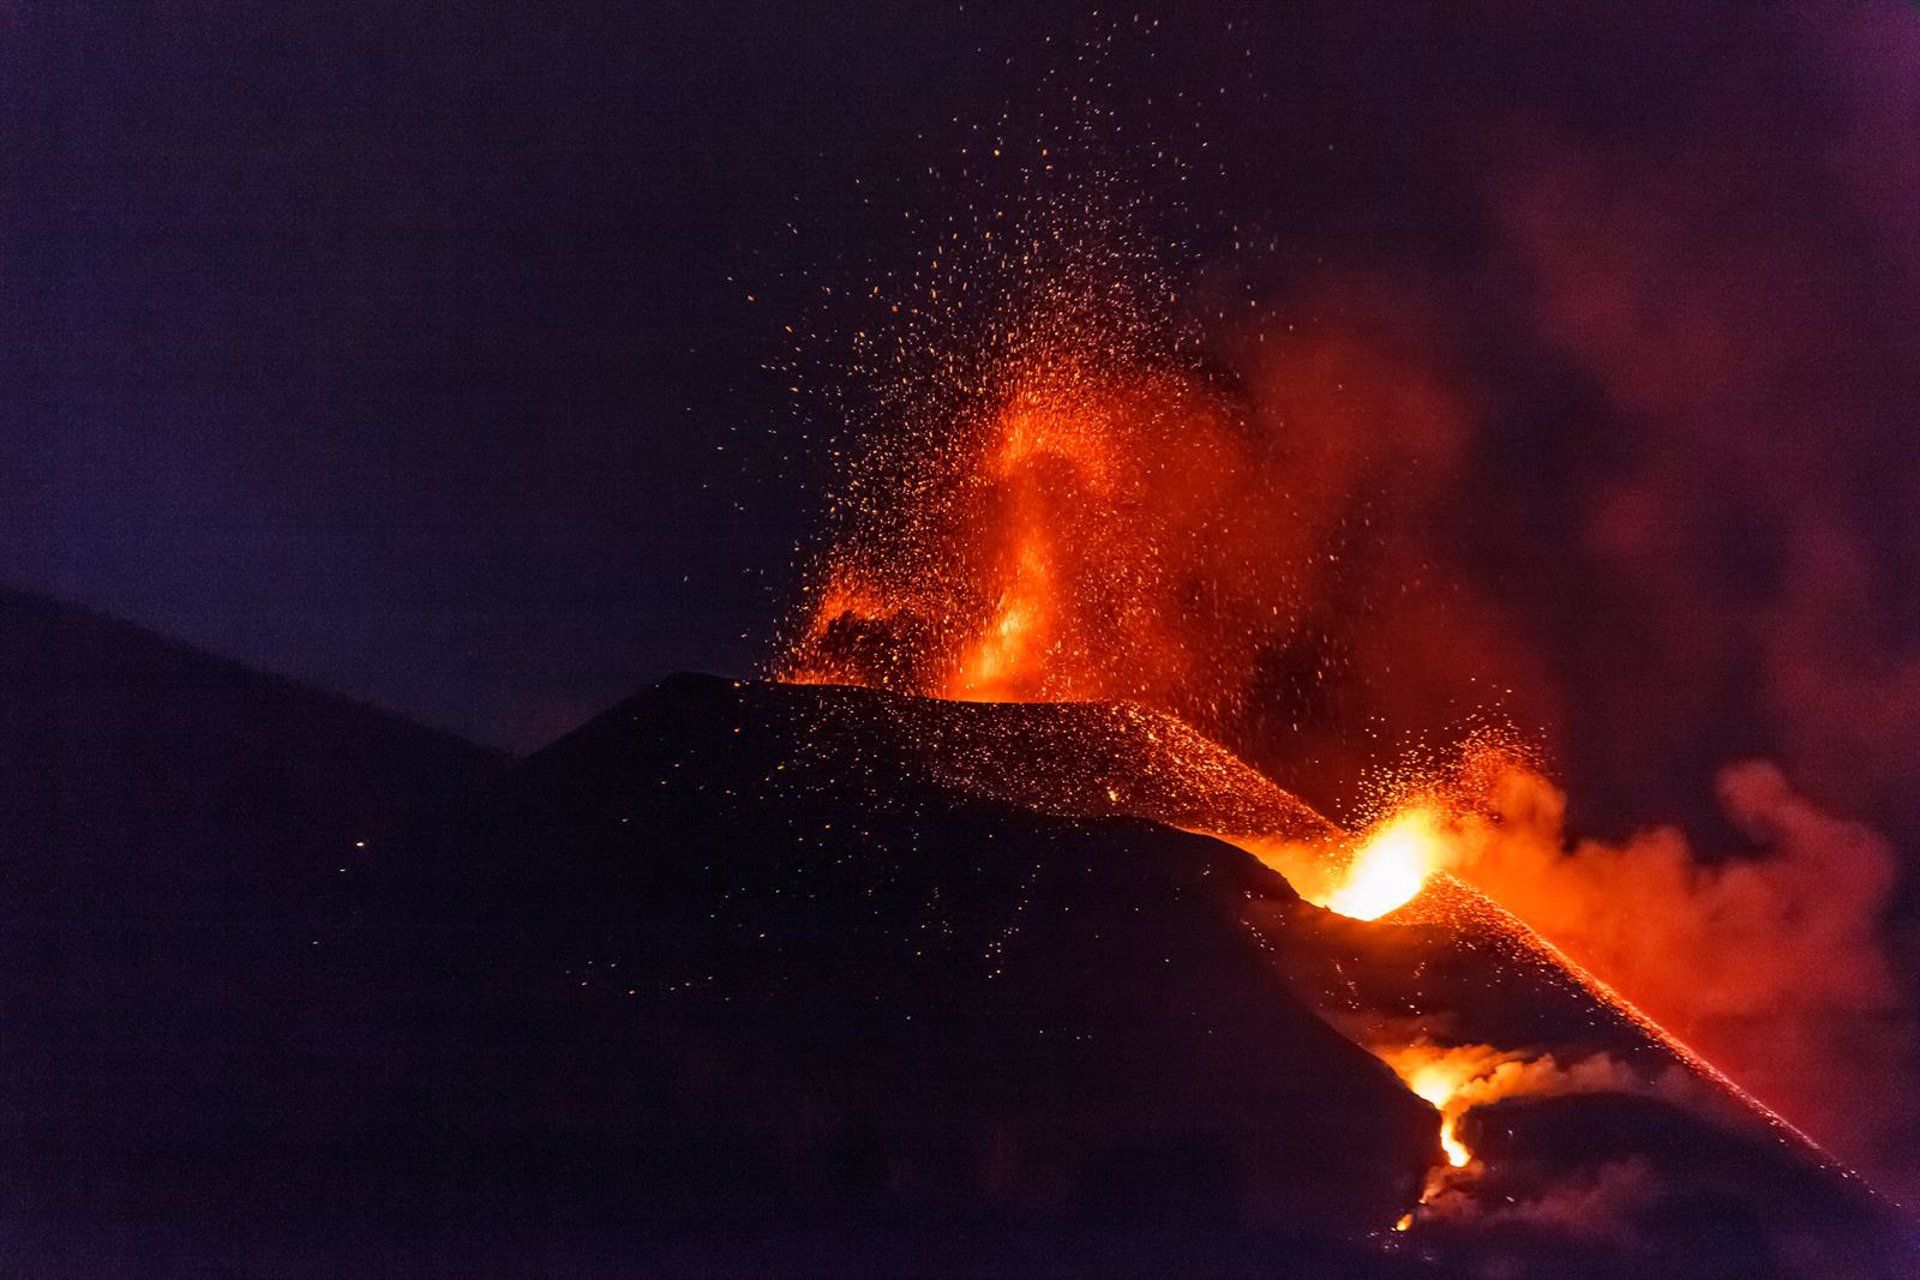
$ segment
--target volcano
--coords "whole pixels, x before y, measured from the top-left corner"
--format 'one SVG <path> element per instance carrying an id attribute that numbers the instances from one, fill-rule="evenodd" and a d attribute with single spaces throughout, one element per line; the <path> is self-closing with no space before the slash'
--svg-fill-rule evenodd
<path id="1" fill-rule="evenodd" d="M 441 974 L 454 1017 L 432 1041 L 425 1074 L 444 1083 L 423 1148 L 450 1152 L 478 1195 L 523 1200 L 530 1181 L 562 1217 L 538 1229 L 640 1253 L 662 1270 L 1100 1274 L 1181 1268 L 1283 1275 L 1408 1274 L 1903 1274 L 1896 1213 L 1802 1137 L 1472 889 L 1440 876 L 1401 910 L 1364 922 L 1312 906 L 1252 855 L 1200 827 L 1313 839 L 1332 828 L 1301 801 L 1174 720 L 1129 705 L 956 703 L 849 687 L 784 685 L 686 676 L 663 682 L 524 762 L 494 789 L 482 811 L 365 902 L 441 899 L 438 935 L 369 913 L 327 949 L 380 970 Z"/>
<path id="2" fill-rule="evenodd" d="M 1333 826 L 1281 786 L 1174 719 L 1127 704 L 957 703 L 868 689 L 685 676 L 663 681 L 512 767 L 443 736 L 195 653 L 124 625 L 21 596 L 0 619 L 12 659 L 8 1038 L 10 1268 L 22 1274 L 630 1274 L 1901 1275 L 1909 1264 L 1895 1213 L 1823 1154 L 1467 887 L 1438 876 L 1408 904 L 1368 922 L 1315 907 L 1243 846 L 1338 839 Z M 98 691 L 85 716 L 61 689 Z"/>

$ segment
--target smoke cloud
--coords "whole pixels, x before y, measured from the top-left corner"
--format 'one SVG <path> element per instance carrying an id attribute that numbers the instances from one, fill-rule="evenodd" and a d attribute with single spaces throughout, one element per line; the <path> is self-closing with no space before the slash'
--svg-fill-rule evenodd
<path id="1" fill-rule="evenodd" d="M 1914 1018 L 1881 943 L 1880 929 L 1896 874 L 1895 858 L 1885 839 L 1860 824 L 1828 815 L 1793 789 L 1777 765 L 1749 760 L 1723 770 L 1717 792 L 1729 820 L 1767 852 L 1756 858 L 1714 858 L 1673 827 L 1648 830 L 1622 843 L 1566 840 L 1564 793 L 1529 769 L 1513 765 L 1492 772 L 1483 812 L 1459 821 L 1456 872 L 1505 905 L 1770 1104 L 1810 1130 L 1843 1157 L 1904 1182 L 1907 1144 L 1887 1120 L 1904 1112 L 1913 1081 Z"/>

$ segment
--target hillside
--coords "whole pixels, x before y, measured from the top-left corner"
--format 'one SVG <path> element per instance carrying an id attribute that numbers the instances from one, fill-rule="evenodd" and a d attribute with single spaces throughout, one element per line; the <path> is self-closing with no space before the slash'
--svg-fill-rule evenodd
<path id="1" fill-rule="evenodd" d="M 505 766 L 494 754 L 395 717 L 183 646 L 137 627 L 21 592 L 0 589 L 0 1099 L 0 1185 L 10 1206 L 0 1241 L 0 1268 L 11 1274 L 148 1274 L 156 1236 L 204 1231 L 193 1219 L 207 1205 L 255 1180 L 262 1155 L 326 1119 L 288 1113 L 289 1093 L 327 1068 L 305 1050 L 312 1036 L 314 921 L 329 880 L 348 879 L 437 820 Z"/>

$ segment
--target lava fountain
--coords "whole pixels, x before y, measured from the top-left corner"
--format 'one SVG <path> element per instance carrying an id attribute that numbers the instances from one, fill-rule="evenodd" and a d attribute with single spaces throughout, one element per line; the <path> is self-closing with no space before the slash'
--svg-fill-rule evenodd
<path id="1" fill-rule="evenodd" d="M 1116 714 L 1163 714 L 1179 767 L 1218 781 L 1216 812 L 1169 812 L 1112 787 L 1088 797 L 1072 779 L 1073 761 L 1025 778 L 980 775 L 979 791 L 1049 812 L 1133 814 L 1223 838 L 1261 859 L 1310 903 L 1358 921 L 1474 923 L 1590 995 L 1794 1138 L 1804 1139 L 1618 993 L 1460 878 L 1473 878 L 1455 839 L 1470 801 L 1444 791 L 1405 789 L 1357 834 L 1338 830 L 1212 740 L 1248 733 L 1242 714 L 1273 653 L 1298 633 L 1298 585 L 1319 561 L 1331 560 L 1332 505 L 1314 495 L 1315 475 L 1288 473 L 1288 444 L 1168 339 L 1171 292 L 1115 279 L 1142 260 L 1125 250 L 1080 248 L 1055 222 L 1044 237 L 1062 267 L 1045 277 L 1000 234 L 978 275 L 925 291 L 957 299 L 975 285 L 969 322 L 942 329 L 938 310 L 919 309 L 869 448 L 856 453 L 836 510 L 839 526 L 813 564 L 772 673 L 781 681 L 875 686 L 924 697 L 975 702 L 1104 704 Z M 1473 1169 L 1460 1120 L 1513 1072 L 1475 1073 L 1484 1064 L 1419 1043 L 1369 1045 L 1439 1112 L 1446 1170 Z M 1383 396 L 1389 410 L 1432 416 L 1420 393 Z M 1355 365 L 1334 360 L 1326 377 L 1344 394 Z M 1359 447 L 1341 439 L 1312 457 Z M 945 271 L 961 270 L 949 244 Z"/>

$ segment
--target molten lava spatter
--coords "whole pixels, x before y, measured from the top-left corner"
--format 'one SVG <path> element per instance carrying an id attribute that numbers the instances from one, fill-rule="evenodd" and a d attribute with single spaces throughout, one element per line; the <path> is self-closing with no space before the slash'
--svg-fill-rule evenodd
<path id="1" fill-rule="evenodd" d="M 877 510 L 871 527 L 829 551 L 774 674 L 791 681 L 856 683 L 945 698 L 999 701 L 1128 700 L 1172 712 L 1202 727 L 1217 720 L 1255 669 L 1253 619 L 1273 620 L 1272 606 L 1261 602 L 1259 558 L 1279 539 L 1263 509 L 1272 499 L 1247 482 L 1249 439 L 1223 400 L 1186 372 L 1101 352 L 1052 348 L 997 365 L 977 404 L 956 421 L 926 428 L 944 433 L 942 448 L 913 464 L 928 474 L 897 483 L 910 496 Z M 1239 643 L 1197 645 L 1196 623 L 1242 619 Z M 1190 601 L 1180 613 L 1165 606 L 1182 596 Z"/>
<path id="2" fill-rule="evenodd" d="M 1443 846 L 1434 815 L 1424 808 L 1414 808 L 1390 817 L 1364 836 L 1345 868 L 1341 884 L 1318 905 L 1356 919 L 1373 920 L 1402 907 L 1417 894 L 1442 861 Z"/>
<path id="3" fill-rule="evenodd" d="M 1424 800 L 1395 809 L 1354 838 L 1336 831 L 1304 841 L 1214 827 L 1205 832 L 1237 845 L 1283 876 L 1305 900 L 1338 914 L 1360 920 L 1377 920 L 1399 910 L 1414 900 L 1429 881 L 1450 859 L 1443 812 L 1433 803 Z"/>

